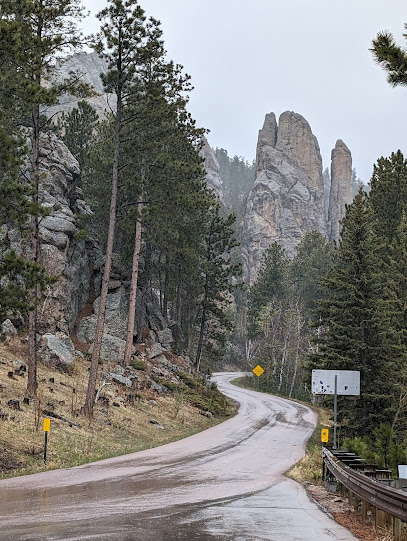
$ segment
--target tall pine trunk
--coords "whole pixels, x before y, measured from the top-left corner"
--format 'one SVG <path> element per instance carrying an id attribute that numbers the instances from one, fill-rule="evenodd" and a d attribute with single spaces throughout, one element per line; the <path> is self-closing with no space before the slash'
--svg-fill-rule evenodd
<path id="1" fill-rule="evenodd" d="M 38 286 L 34 286 L 32 291 L 33 303 L 33 309 L 29 312 L 28 329 L 28 343 L 29 351 L 28 362 L 26 396 L 35 398 L 38 386 L 37 375 L 37 366 L 38 362 L 37 357 L 37 324 Z M 32 119 L 33 134 L 32 135 L 32 152 L 31 156 L 32 176 L 33 198 L 36 205 L 39 203 L 39 177 L 40 173 L 39 168 L 40 142 L 40 119 L 39 106 L 35 105 L 33 108 Z M 31 227 L 31 254 L 30 258 L 32 262 L 38 263 L 40 250 L 39 241 L 39 223 L 38 216 L 32 216 L 30 225 Z"/>
<path id="2" fill-rule="evenodd" d="M 198 341 L 197 352 L 195 362 L 195 368 L 197 373 L 199 373 L 203 347 L 203 343 L 205 331 L 206 321 L 206 315 L 205 308 L 202 313 L 202 316 L 199 337 Z"/>
<path id="3" fill-rule="evenodd" d="M 119 171 L 120 145 L 121 120 L 122 102 L 121 91 L 117 92 L 117 109 L 115 121 L 115 132 L 114 155 L 112 177 L 112 189 L 109 219 L 108 238 L 106 252 L 106 259 L 102 283 L 99 308 L 89 376 L 87 391 L 84 405 L 82 409 L 85 416 L 89 418 L 93 417 L 93 412 L 96 389 L 97 374 L 103 336 L 107 297 L 111 270 L 114 239 L 116 220 L 118 183 Z"/>
<path id="4" fill-rule="evenodd" d="M 168 324 L 168 298 L 169 294 L 170 276 L 170 260 L 168 254 L 166 254 L 165 257 L 165 263 L 164 276 L 165 274 L 164 283 L 163 309 L 162 312 L 165 319 Z"/>
<path id="5" fill-rule="evenodd" d="M 132 274 L 130 296 L 128 317 L 128 321 L 126 345 L 124 356 L 124 362 L 125 366 L 129 366 L 131 361 L 131 355 L 133 343 L 135 319 L 135 315 L 137 295 L 138 272 L 141 247 L 142 229 L 142 220 L 143 202 L 139 201 L 137 208 L 137 216 L 135 238 L 135 243 L 133 255 L 132 270 Z M 142 174 L 142 180 L 144 184 L 144 171 Z"/>

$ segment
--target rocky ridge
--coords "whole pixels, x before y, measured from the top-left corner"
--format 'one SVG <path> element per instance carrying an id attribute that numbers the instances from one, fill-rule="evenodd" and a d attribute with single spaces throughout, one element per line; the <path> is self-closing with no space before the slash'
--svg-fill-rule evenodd
<path id="1" fill-rule="evenodd" d="M 260 266 L 263 254 L 267 247 L 277 241 L 291 258 L 294 254 L 297 246 L 306 232 L 317 230 L 326 236 L 326 225 L 324 213 L 322 169 L 322 161 L 318 143 L 307 121 L 299 114 L 292 112 L 285 112 L 280 117 L 278 126 L 274 113 L 267 114 L 263 127 L 259 133 L 256 156 L 257 160 L 257 170 L 255 182 L 247 200 L 244 223 L 243 255 L 246 275 L 249 282 L 254 282 Z"/>
<path id="2" fill-rule="evenodd" d="M 95 95 L 85 99 L 97 112 L 100 117 L 104 116 L 108 110 L 115 110 L 116 106 L 115 96 L 104 92 L 103 84 L 100 75 L 106 71 L 107 67 L 107 62 L 96 53 L 91 53 L 79 52 L 67 58 L 62 61 L 58 61 L 55 68 L 55 79 L 61 80 L 69 76 L 70 72 L 74 72 L 78 74 L 82 82 L 87 84 L 94 90 Z M 206 174 L 205 179 L 209 187 L 213 189 L 218 198 L 223 201 L 222 183 L 219 173 L 219 165 L 215 155 L 206 138 L 203 136 L 203 145 L 200 154 L 204 161 L 204 167 Z M 69 113 L 77 106 L 78 98 L 72 95 L 66 94 L 60 100 L 58 105 L 48 108 L 43 112 L 48 116 L 52 116 L 57 115 L 62 112 Z"/>
<path id="3" fill-rule="evenodd" d="M 282 246 L 289 257 L 293 257 L 299 243 L 306 233 L 315 230 L 332 240 L 338 240 L 340 231 L 340 223 L 344 216 L 346 207 L 352 200 L 352 161 L 350 151 L 342 141 L 338 140 L 332 154 L 332 179 L 327 222 L 325 217 L 322 160 L 318 142 L 308 122 L 299 114 L 291 111 L 287 111 L 281 114 L 278 124 L 274 113 L 267 114 L 262 128 L 259 132 L 256 154 L 256 179 L 247 199 L 243 227 L 242 251 L 246 278 L 251 283 L 255 280 L 261 264 L 263 253 L 270 244 L 276 242 Z"/>
<path id="4" fill-rule="evenodd" d="M 116 107 L 115 97 L 104 92 L 103 84 L 101 80 L 100 74 L 105 72 L 107 67 L 106 61 L 96 53 L 79 52 L 67 58 L 57 62 L 55 68 L 55 76 L 56 80 L 61 80 L 68 77 L 71 72 L 75 72 L 80 78 L 81 82 L 87 84 L 94 89 L 94 95 L 85 100 L 94 107 L 100 116 L 104 116 L 105 112 Z M 56 106 L 48 108 L 44 111 L 48 116 L 52 116 L 62 111 L 69 112 L 77 106 L 78 98 L 72 95 L 66 94 L 60 99 L 60 103 Z"/>

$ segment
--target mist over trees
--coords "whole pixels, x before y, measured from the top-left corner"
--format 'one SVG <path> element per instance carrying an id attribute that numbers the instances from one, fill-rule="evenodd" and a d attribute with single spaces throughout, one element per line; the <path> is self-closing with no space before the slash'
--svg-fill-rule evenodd
<path id="1" fill-rule="evenodd" d="M 255 162 L 250 163 L 242 157 L 236 155 L 232 158 L 229 156 L 227 150 L 217 147 L 214 151 L 219 164 L 219 174 L 223 184 L 224 202 L 225 206 L 233 211 L 239 218 L 243 212 L 245 200 L 254 183 L 255 177 Z"/>

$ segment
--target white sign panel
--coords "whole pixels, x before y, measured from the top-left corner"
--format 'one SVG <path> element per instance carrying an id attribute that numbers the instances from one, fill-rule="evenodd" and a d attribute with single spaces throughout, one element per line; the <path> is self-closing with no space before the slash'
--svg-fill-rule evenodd
<path id="1" fill-rule="evenodd" d="M 334 395 L 335 391 L 335 374 L 337 377 L 337 395 L 349 395 L 360 396 L 360 371 L 332 370 L 312 370 L 312 394 Z"/>

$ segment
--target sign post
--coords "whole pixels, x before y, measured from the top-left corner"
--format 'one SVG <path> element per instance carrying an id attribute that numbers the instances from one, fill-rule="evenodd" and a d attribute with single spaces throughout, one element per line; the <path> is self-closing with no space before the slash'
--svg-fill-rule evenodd
<path id="1" fill-rule="evenodd" d="M 333 445 L 333 449 L 336 449 L 337 433 L 337 389 L 338 391 L 337 384 L 337 374 L 335 374 L 334 395 L 334 434 Z"/>
<path id="2" fill-rule="evenodd" d="M 43 430 L 45 435 L 44 450 L 44 463 L 46 463 L 47 455 L 47 449 L 48 437 L 48 433 L 50 429 L 50 419 L 46 418 L 43 422 Z"/>
<path id="3" fill-rule="evenodd" d="M 312 370 L 312 394 L 334 395 L 334 424 L 333 445 L 333 449 L 337 449 L 337 400 L 338 394 L 344 396 L 360 396 L 360 371 L 332 370 Z"/>

